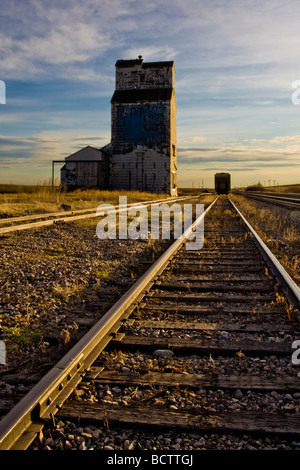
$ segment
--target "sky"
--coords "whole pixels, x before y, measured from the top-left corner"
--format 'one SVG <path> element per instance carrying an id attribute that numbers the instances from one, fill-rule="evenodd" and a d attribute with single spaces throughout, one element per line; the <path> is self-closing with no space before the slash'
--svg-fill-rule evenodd
<path id="1" fill-rule="evenodd" d="M 0 17 L 0 79 L 5 85 L 5 104 L 1 86 L 0 93 L 0 183 L 45 184 L 51 180 L 52 160 L 61 160 L 87 145 L 99 148 L 111 141 L 111 99 L 115 86 L 115 62 L 120 59 L 135 59 L 141 54 L 145 62 L 174 60 L 176 69 L 175 84 L 177 109 L 178 183 L 180 187 L 212 187 L 214 174 L 222 171 L 231 172 L 232 186 L 239 187 L 259 182 L 269 185 L 300 183 L 300 29 L 300 1 L 292 0 L 171 0 L 23 0 L 1 0 Z M 55 179 L 59 181 L 59 165 L 55 171 Z"/>

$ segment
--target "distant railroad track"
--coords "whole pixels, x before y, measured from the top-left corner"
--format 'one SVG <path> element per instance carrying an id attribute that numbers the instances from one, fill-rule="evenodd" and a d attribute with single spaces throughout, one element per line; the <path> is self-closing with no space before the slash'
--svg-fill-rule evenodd
<path id="1" fill-rule="evenodd" d="M 258 404 L 254 411 L 246 409 L 245 401 L 248 393 L 260 400 L 261 395 L 273 393 L 290 394 L 300 391 L 297 365 L 293 373 L 267 374 L 249 373 L 246 361 L 263 361 L 265 369 L 281 359 L 290 364 L 293 351 L 293 342 L 300 338 L 299 314 L 300 304 L 300 290 L 227 196 L 220 196 L 205 210 L 205 242 L 202 250 L 186 251 L 185 246 L 186 237 L 176 240 L 166 251 L 91 329 L 0 422 L 0 449 L 27 449 L 44 426 L 50 426 L 56 418 L 66 422 L 95 423 L 123 428 L 140 427 L 144 429 L 212 433 L 242 433 L 267 436 L 300 437 L 298 413 L 281 408 L 280 403 L 269 411 L 262 410 Z M 224 395 L 238 392 L 245 398 L 238 409 L 226 409 L 221 399 L 218 409 L 209 409 L 209 396 L 190 409 L 179 408 L 168 402 L 170 389 L 186 395 L 196 396 L 195 391 L 221 391 Z M 84 394 L 89 395 L 88 390 L 118 388 L 118 394 L 131 385 L 136 390 L 130 403 L 116 399 L 112 402 L 100 396 L 98 400 L 84 399 Z M 228 358 L 228 369 L 226 373 L 218 371 L 220 362 Z M 159 407 L 150 404 L 157 398 L 161 398 Z M 206 367 L 201 373 L 201 360 L 204 356 Z M 79 387 L 83 387 L 83 394 L 72 393 Z M 139 398 L 138 390 L 144 390 L 143 398 Z M 194 228 L 190 227 L 184 236 L 189 235 Z M 195 223 L 201 223 L 201 216 Z"/>
<path id="2" fill-rule="evenodd" d="M 300 195 L 294 194 L 270 194 L 251 192 L 243 192 L 242 194 L 247 197 L 251 198 L 265 202 L 274 204 L 292 209 L 300 209 Z"/>

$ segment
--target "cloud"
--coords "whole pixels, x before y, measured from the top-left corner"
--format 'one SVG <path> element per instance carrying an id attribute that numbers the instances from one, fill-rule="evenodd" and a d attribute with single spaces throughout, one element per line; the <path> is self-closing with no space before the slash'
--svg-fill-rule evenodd
<path id="1" fill-rule="evenodd" d="M 96 82 L 102 77 L 107 82 L 114 77 L 113 65 L 117 58 L 134 58 L 141 54 L 145 60 L 163 60 L 176 59 L 176 88 L 183 96 L 193 89 L 194 95 L 205 92 L 227 100 L 243 92 L 238 99 L 251 100 L 258 106 L 273 105 L 270 95 L 276 96 L 274 90 L 284 90 L 297 77 L 287 76 L 287 64 L 295 70 L 295 46 L 298 41 L 298 15 L 300 6 L 288 1 L 284 5 L 274 0 L 275 7 L 253 0 L 250 7 L 247 3 L 199 0 L 189 0 L 188 5 L 181 0 L 152 1 L 114 0 L 87 0 L 83 2 L 67 0 L 63 2 L 56 0 L 25 0 L 21 3 L 17 0 L 11 0 L 1 8 L 2 31 L 0 35 L 0 57 L 3 77 L 20 79 L 50 76 Z M 268 96 L 247 95 L 245 91 L 251 89 L 268 91 Z"/>
<path id="2" fill-rule="evenodd" d="M 163 45 L 153 46 L 152 45 L 148 46 L 142 45 L 144 46 L 137 46 L 124 51 L 124 59 L 128 59 L 137 58 L 141 54 L 146 61 L 159 61 L 162 57 L 166 60 L 175 60 L 177 53 L 175 49 L 167 45 Z"/>
<path id="3" fill-rule="evenodd" d="M 73 3 L 69 1 L 62 2 L 42 2 L 25 0 L 20 9 L 20 2 L 12 1 L 16 8 L 6 8 L 1 12 L 5 20 L 3 25 L 11 23 L 15 25 L 14 29 L 3 28 L 4 30 L 0 36 L 0 53 L 2 69 L 6 76 L 13 77 L 28 77 L 48 73 L 48 65 L 54 66 L 63 77 L 64 67 L 69 64 L 77 65 L 77 71 L 81 70 L 78 64 L 88 63 L 113 46 L 113 30 L 109 31 L 107 21 L 112 15 L 112 10 L 109 6 L 107 1 L 95 2 L 88 1 L 83 3 L 77 1 Z M 123 14 L 122 2 L 113 0 L 117 7 L 113 12 L 115 19 Z M 22 15 L 23 4 L 27 4 L 28 10 Z M 102 10 L 104 14 L 101 22 L 99 16 Z M 16 12 L 20 14 L 19 21 L 16 21 Z"/>
<path id="4" fill-rule="evenodd" d="M 66 0 L 63 2 L 46 0 L 42 2 L 35 0 L 23 0 L 22 5 L 16 0 L 11 0 L 10 5 L 6 5 L 1 12 L 3 28 L 0 37 L 0 55 L 2 70 L 5 78 L 27 78 L 46 75 L 54 69 L 56 76 L 71 78 L 76 75 L 77 79 L 86 80 L 96 80 L 98 75 L 107 76 L 105 71 L 108 63 L 106 54 L 114 50 L 111 60 L 112 65 L 120 57 L 116 56 L 116 47 L 123 50 L 124 58 L 132 58 L 140 54 L 144 55 L 146 60 L 173 59 L 176 55 L 176 49 L 166 42 L 162 43 L 159 37 L 155 45 L 153 32 L 159 26 L 164 29 L 160 20 L 161 14 L 161 5 L 158 1 L 148 2 L 142 0 L 138 2 L 131 0 L 88 0 L 84 2 Z M 141 27 L 141 21 L 143 25 L 143 31 L 147 30 L 152 31 L 151 36 L 146 36 L 145 41 L 140 41 Z"/>
<path id="5" fill-rule="evenodd" d="M 187 137 L 181 137 L 181 142 L 191 143 L 195 144 L 196 143 L 205 142 L 207 139 L 207 137 L 201 136 L 191 136 Z"/>
<path id="6" fill-rule="evenodd" d="M 253 139 L 249 141 L 248 142 L 256 144 L 257 143 L 276 144 L 300 144 L 300 135 L 295 135 L 293 136 L 277 136 L 267 139 Z"/>
<path id="7" fill-rule="evenodd" d="M 236 142 L 226 145 L 206 147 L 178 147 L 178 167 L 180 172 L 190 172 L 205 173 L 221 171 L 238 172 L 242 175 L 252 170 L 254 173 L 259 172 L 270 174 L 278 169 L 300 169 L 299 153 L 300 147 L 300 135 L 294 136 L 279 136 L 268 139 L 259 139 L 245 140 L 243 144 Z M 285 145 L 278 146 L 278 143 Z"/>
<path id="8" fill-rule="evenodd" d="M 0 135 L 0 145 L 1 149 L 0 162 L 1 169 L 8 165 L 12 168 L 16 166 L 25 165 L 29 167 L 43 166 L 49 168 L 52 160 L 64 160 L 67 156 L 85 146 L 90 145 L 99 148 L 107 141 L 107 137 L 99 137 L 84 135 L 79 138 L 76 131 L 45 131 L 29 137 L 20 137 Z"/>

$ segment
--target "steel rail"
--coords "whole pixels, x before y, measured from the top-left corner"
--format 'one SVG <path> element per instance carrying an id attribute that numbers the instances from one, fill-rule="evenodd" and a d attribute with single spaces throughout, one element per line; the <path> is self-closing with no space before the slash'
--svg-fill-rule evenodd
<path id="1" fill-rule="evenodd" d="M 251 195 L 263 198 L 274 199 L 274 200 L 290 202 L 299 204 L 300 202 L 300 198 L 294 197 L 290 197 L 281 195 L 277 195 L 258 193 L 244 193 L 248 195 L 248 196 L 252 196 Z"/>
<path id="2" fill-rule="evenodd" d="M 265 194 L 259 193 L 246 193 L 247 192 L 243 193 L 243 195 L 249 198 L 255 199 L 267 202 L 271 202 L 278 205 L 284 206 L 288 206 L 292 208 L 299 208 L 300 206 L 300 199 L 296 197 L 291 197 L 276 195 Z"/>
<path id="3" fill-rule="evenodd" d="M 47 421 L 53 419 L 55 414 L 87 373 L 95 360 L 111 339 L 116 338 L 116 334 L 122 323 L 130 314 L 144 295 L 148 291 L 158 275 L 164 270 L 171 259 L 189 238 L 192 233 L 203 220 L 208 211 L 212 208 L 218 198 L 217 196 L 208 207 L 195 221 L 160 257 L 122 297 L 104 315 L 56 365 L 32 388 L 0 422 L 0 450 L 26 450 Z"/>
<path id="4" fill-rule="evenodd" d="M 91 208 L 72 210 L 59 211 L 53 212 L 34 214 L 30 214 L 23 216 L 17 216 L 5 218 L 0 218 L 0 224 L 8 222 L 12 222 L 12 223 L 20 221 L 29 220 L 33 220 L 54 217 L 59 217 L 63 215 L 68 216 L 68 215 L 83 214 L 87 214 L 90 212 L 96 212 L 98 205 L 97 207 Z M 175 197 L 166 198 L 152 201 L 153 202 L 167 201 L 175 199 Z M 138 203 L 148 203 L 151 201 L 147 200 Z M 135 204 L 135 202 L 128 204 L 128 206 Z M 184 197 L 190 197 L 188 196 L 181 196 Z M 204 194 L 203 192 L 199 194 Z"/>
<path id="5" fill-rule="evenodd" d="M 291 197 L 289 195 L 267 194 L 262 194 L 263 197 L 271 198 L 276 199 L 287 201 L 297 202 L 300 203 L 300 195 L 299 197 L 295 196 Z"/>
<path id="6" fill-rule="evenodd" d="M 18 216 L 3 218 L 0 219 L 0 224 L 11 223 L 12 223 L 29 220 L 44 219 L 44 218 L 59 217 L 63 215 L 67 216 L 68 215 L 83 214 L 91 212 L 96 211 L 96 208 L 89 208 L 85 209 L 75 210 L 61 211 L 44 213 L 34 214 L 30 214 L 22 216 Z"/>
<path id="7" fill-rule="evenodd" d="M 16 225 L 5 227 L 0 228 L 0 235 L 20 230 L 24 230 L 33 228 L 37 228 L 51 225 L 57 223 L 74 221 L 89 218 L 93 218 L 98 217 L 97 208 L 87 210 L 85 214 L 81 215 L 71 215 L 74 211 L 64 217 L 55 218 L 38 222 L 29 223 L 20 225 Z M 150 201 L 136 202 L 128 204 L 126 207 L 121 207 L 116 211 L 122 210 L 126 210 L 127 207 L 131 207 L 138 204 L 139 205 L 143 204 L 146 207 L 153 204 L 154 205 L 159 204 L 165 202 L 165 203 L 178 202 L 183 200 L 196 198 L 200 196 L 199 195 L 195 196 L 186 196 L 171 198 Z M 39 216 L 40 218 L 47 217 L 47 214 Z M 4 222 L 8 219 L 0 219 L 0 222 Z M 104 205 L 102 210 L 106 210 L 106 206 Z M 22 220 L 17 217 L 15 221 Z M 107 206 L 108 211 L 111 206 Z"/>
<path id="8" fill-rule="evenodd" d="M 264 197 L 277 198 L 283 199 L 300 201 L 300 193 L 287 193 L 267 192 L 249 191 L 245 191 L 242 193 L 247 194 L 252 194 L 264 196 Z"/>
<path id="9" fill-rule="evenodd" d="M 260 237 L 254 229 L 249 223 L 232 201 L 228 198 L 234 208 L 240 216 L 245 224 L 253 235 L 257 245 L 262 255 L 269 266 L 275 277 L 280 284 L 286 288 L 289 300 L 293 303 L 296 308 L 300 309 L 300 289 L 299 287 L 286 271 L 281 264 Z"/>

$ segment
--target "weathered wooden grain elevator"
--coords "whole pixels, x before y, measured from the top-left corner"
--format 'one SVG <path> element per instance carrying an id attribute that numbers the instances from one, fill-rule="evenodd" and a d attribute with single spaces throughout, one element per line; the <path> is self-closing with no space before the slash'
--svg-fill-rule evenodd
<path id="1" fill-rule="evenodd" d="M 177 195 L 177 148 L 176 125 L 175 66 L 174 61 L 154 62 L 145 62 L 140 55 L 138 59 L 128 60 L 117 60 L 116 65 L 115 90 L 111 99 L 111 142 L 100 149 L 93 149 L 93 159 L 97 154 L 102 163 L 97 165 L 97 182 L 96 187 L 100 189 L 132 190 Z M 96 180 L 84 166 L 85 155 L 87 161 L 87 165 L 95 171 L 88 162 L 91 158 L 91 147 L 81 151 L 65 159 L 66 163 L 61 172 L 61 182 L 68 187 L 78 186 L 79 180 L 81 186 L 91 186 L 91 182 Z M 80 158 L 80 166 L 72 160 Z M 109 172 L 106 165 L 108 155 L 109 162 Z"/>
<path id="2" fill-rule="evenodd" d="M 125 189 L 177 195 L 177 154 L 176 121 L 175 70 L 174 61 L 146 63 L 140 56 L 134 60 L 117 60 L 116 65 L 116 88 L 111 101 L 111 187 L 115 189 Z"/>

